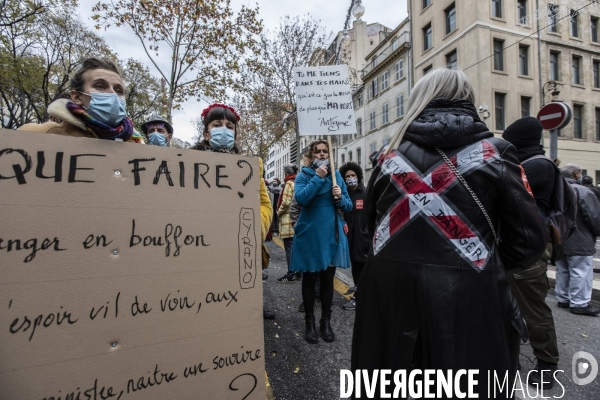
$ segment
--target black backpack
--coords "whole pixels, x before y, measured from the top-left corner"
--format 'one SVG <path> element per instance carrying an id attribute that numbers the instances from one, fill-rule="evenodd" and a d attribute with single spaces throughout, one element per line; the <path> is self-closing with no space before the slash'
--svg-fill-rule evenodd
<path id="1" fill-rule="evenodd" d="M 575 191 L 563 176 L 557 166 L 549 159 L 542 155 L 538 155 L 521 162 L 524 164 L 536 159 L 544 159 L 551 163 L 555 169 L 555 177 L 554 188 L 550 200 L 547 218 L 548 222 L 548 226 L 553 245 L 553 252 L 551 260 L 554 263 L 563 256 L 564 249 L 564 244 L 569 237 L 573 234 L 576 229 L 576 218 L 578 206 L 578 198 Z"/>

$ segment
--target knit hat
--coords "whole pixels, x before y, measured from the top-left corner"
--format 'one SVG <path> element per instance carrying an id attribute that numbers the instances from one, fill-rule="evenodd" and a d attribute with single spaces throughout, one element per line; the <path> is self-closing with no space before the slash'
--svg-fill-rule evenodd
<path id="1" fill-rule="evenodd" d="M 539 146 L 542 135 L 543 127 L 537 119 L 533 117 L 524 117 L 514 122 L 506 128 L 502 136 L 506 140 L 518 148 L 527 147 L 537 145 Z"/>

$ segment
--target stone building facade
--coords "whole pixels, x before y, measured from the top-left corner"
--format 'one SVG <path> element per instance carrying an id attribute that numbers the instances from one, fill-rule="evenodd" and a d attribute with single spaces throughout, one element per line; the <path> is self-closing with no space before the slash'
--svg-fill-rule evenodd
<path id="1" fill-rule="evenodd" d="M 536 116 L 542 104 L 552 101 L 562 101 L 572 106 L 573 121 L 561 131 L 558 142 L 558 157 L 565 163 L 578 163 L 598 182 L 600 178 L 600 88 L 598 80 L 600 57 L 597 28 L 600 15 L 600 4 L 570 0 L 539 1 L 539 10 L 534 0 L 409 0 L 409 13 L 413 35 L 412 47 L 415 82 L 430 70 L 448 65 L 465 71 L 475 88 L 476 104 L 482 119 L 498 137 L 510 123 L 526 115 Z M 544 144 L 548 151 L 549 136 L 547 131 Z M 556 81 L 556 89 L 546 84 L 551 81 Z M 537 35 L 538 28 L 541 33 L 539 47 Z"/>

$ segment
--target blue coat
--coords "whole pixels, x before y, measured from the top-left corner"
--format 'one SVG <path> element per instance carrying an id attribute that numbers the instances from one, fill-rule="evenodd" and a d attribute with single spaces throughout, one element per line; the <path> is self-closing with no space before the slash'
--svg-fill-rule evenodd
<path id="1" fill-rule="evenodd" d="M 338 171 L 335 171 L 337 182 L 342 191 L 342 198 L 334 202 L 332 194 L 332 180 L 330 175 L 325 178 L 318 177 L 314 169 L 304 167 L 295 179 L 295 197 L 297 202 L 301 207 L 301 212 L 295 230 L 290 269 L 297 272 L 313 272 L 324 271 L 330 266 L 349 268 L 351 264 L 347 239 L 343 229 L 344 223 L 336 208 L 338 208 L 343 212 L 350 212 L 352 208 L 352 203 L 349 197 L 345 183 Z M 337 229 L 339 241 L 336 241 L 335 229 Z"/>

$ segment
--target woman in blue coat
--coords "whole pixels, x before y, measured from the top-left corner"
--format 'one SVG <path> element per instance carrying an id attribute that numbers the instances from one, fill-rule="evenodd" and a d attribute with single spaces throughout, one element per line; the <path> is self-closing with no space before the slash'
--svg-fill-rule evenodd
<path id="1" fill-rule="evenodd" d="M 330 324 L 333 295 L 333 283 L 336 267 L 347 268 L 351 266 L 347 239 L 344 230 L 344 223 L 339 212 L 350 212 L 353 207 L 344 182 L 338 171 L 334 171 L 338 185 L 333 185 L 329 161 L 330 154 L 327 142 L 323 140 L 317 140 L 311 144 L 303 160 L 304 166 L 295 181 L 295 198 L 301 209 L 295 232 L 290 269 L 297 272 L 303 272 L 302 289 L 306 326 L 305 339 L 310 343 L 316 343 L 318 339 L 315 323 L 314 310 L 316 279 L 320 276 L 321 284 L 320 288 L 322 311 L 320 323 L 320 330 L 324 340 L 331 343 L 336 339 Z"/>

